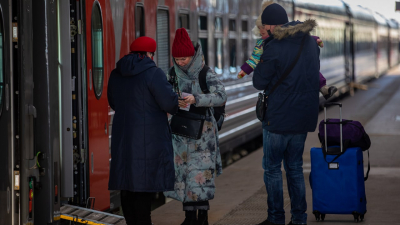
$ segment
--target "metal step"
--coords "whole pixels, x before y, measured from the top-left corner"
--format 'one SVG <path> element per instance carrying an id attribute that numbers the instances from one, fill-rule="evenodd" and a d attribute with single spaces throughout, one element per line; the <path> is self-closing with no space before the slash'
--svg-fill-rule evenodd
<path id="1" fill-rule="evenodd" d="M 103 225 L 126 225 L 126 223 L 124 217 L 113 214 L 103 212 L 85 208 L 66 204 L 64 204 L 61 208 L 61 219 L 71 221 L 82 224 Z"/>

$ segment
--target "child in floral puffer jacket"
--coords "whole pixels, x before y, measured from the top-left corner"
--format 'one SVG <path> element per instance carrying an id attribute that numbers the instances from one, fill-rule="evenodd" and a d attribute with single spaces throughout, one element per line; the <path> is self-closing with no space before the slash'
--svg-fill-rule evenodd
<path id="1" fill-rule="evenodd" d="M 260 58 L 263 52 L 263 47 L 264 41 L 268 36 L 267 32 L 262 25 L 261 20 L 261 14 L 256 21 L 256 25 L 253 29 L 253 33 L 257 36 L 261 36 L 261 38 L 257 39 L 256 46 L 255 46 L 251 56 L 241 67 L 242 70 L 239 73 L 237 77 L 240 79 L 246 75 L 252 73 L 255 68 L 260 60 Z M 334 86 L 326 86 L 326 80 L 323 75 L 319 72 L 320 80 L 320 91 L 322 95 L 323 95 L 325 99 L 329 99 L 338 89 Z M 273 3 L 272 1 L 268 0 L 264 0 L 262 3 L 262 11 L 269 5 Z M 323 42 L 316 36 L 312 36 L 320 47 L 323 47 Z"/>

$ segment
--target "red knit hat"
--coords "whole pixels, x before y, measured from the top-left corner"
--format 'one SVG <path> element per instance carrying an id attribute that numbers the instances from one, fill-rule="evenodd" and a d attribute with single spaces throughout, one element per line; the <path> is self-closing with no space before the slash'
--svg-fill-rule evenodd
<path id="1" fill-rule="evenodd" d="M 185 57 L 194 56 L 195 52 L 195 50 L 190 38 L 185 28 L 181 28 L 176 30 L 175 38 L 172 47 L 172 56 L 175 57 Z"/>
<path id="2" fill-rule="evenodd" d="M 157 45 L 155 40 L 149 37 L 143 36 L 136 39 L 131 43 L 130 47 L 130 51 L 133 52 L 155 52 L 156 50 Z"/>

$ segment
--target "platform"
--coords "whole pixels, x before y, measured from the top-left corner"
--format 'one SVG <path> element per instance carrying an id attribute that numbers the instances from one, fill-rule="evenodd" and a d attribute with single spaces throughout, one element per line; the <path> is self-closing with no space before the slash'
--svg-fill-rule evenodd
<path id="1" fill-rule="evenodd" d="M 387 224 L 400 225 L 400 215 L 399 211 L 400 197 L 400 68 L 395 68 L 386 75 L 369 83 L 367 91 L 356 91 L 353 97 L 349 96 L 339 100 L 343 105 L 343 118 L 361 121 L 371 139 L 372 145 L 370 149 L 371 172 L 366 183 L 367 205 L 367 212 L 364 219 L 360 224 L 377 225 Z M 267 218 L 267 196 L 263 180 L 263 171 L 261 163 L 263 152 L 259 149 L 246 157 L 225 168 L 222 175 L 216 179 L 216 198 L 210 201 L 209 222 L 215 225 L 253 225 L 259 223 Z M 180 225 L 184 219 L 181 202 L 172 201 L 151 212 L 154 225 Z M 304 174 L 306 186 L 308 210 L 308 224 L 319 224 L 312 213 L 312 194 L 308 179 L 310 168 L 310 147 L 320 146 L 316 131 L 308 134 L 304 155 Z M 327 214 L 323 224 L 354 224 L 353 215 L 331 215 Z M 290 222 L 290 201 L 287 193 L 285 176 L 283 177 L 284 185 L 286 224 Z M 327 109 L 328 117 L 338 117 L 338 107 Z M 319 115 L 319 120 L 323 120 L 323 110 Z M 364 152 L 364 160 L 368 156 Z"/>
<path id="2" fill-rule="evenodd" d="M 107 213 L 86 208 L 70 205 L 65 204 L 61 207 L 60 211 L 61 215 L 61 219 L 65 221 L 71 221 L 70 224 L 81 224 L 102 225 L 126 225 L 124 217 L 113 214 Z M 66 224 L 64 221 L 62 224 Z"/>

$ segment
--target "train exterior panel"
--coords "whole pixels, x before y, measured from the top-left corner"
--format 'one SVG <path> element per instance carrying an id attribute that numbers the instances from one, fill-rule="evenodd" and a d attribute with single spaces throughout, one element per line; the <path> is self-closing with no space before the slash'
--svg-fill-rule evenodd
<path id="1" fill-rule="evenodd" d="M 113 25 L 112 21 L 111 8 L 108 1 L 93 1 L 87 0 L 85 5 L 86 23 L 85 27 L 86 35 L 86 66 L 87 82 L 86 86 L 87 90 L 88 123 L 88 144 L 90 193 L 90 197 L 94 197 L 96 202 L 95 207 L 96 210 L 105 210 L 109 208 L 110 202 L 109 195 L 105 195 L 108 185 L 109 161 L 110 157 L 108 140 L 108 115 L 107 86 L 107 82 L 109 75 L 115 64 L 115 41 Z"/>
<path id="2" fill-rule="evenodd" d="M 390 28 L 390 42 L 389 46 L 390 50 L 389 55 L 390 59 L 389 60 L 390 65 L 388 66 L 392 67 L 398 64 L 399 62 L 399 25 L 396 21 L 392 20 L 387 20 L 388 23 Z"/>
<path id="3" fill-rule="evenodd" d="M 14 182 L 14 174 L 11 172 L 14 171 L 14 156 L 13 152 L 14 146 L 13 138 L 14 134 L 14 112 L 13 101 L 11 93 L 13 93 L 12 70 L 11 58 L 12 54 L 11 50 L 12 40 L 11 31 L 12 29 L 10 7 L 7 0 L 0 0 L 0 141 L 1 145 L 0 168 L 0 194 L 0 221 L 4 224 L 14 224 L 15 203 Z"/>
<path id="4" fill-rule="evenodd" d="M 361 82 L 368 79 L 372 76 L 377 74 L 376 58 L 376 54 L 373 54 L 375 50 L 375 44 L 377 40 L 375 29 L 375 22 L 374 18 L 369 10 L 359 7 L 360 6 L 348 5 L 352 16 L 351 21 L 353 25 L 353 35 L 354 62 L 353 81 L 357 82 Z"/>
<path id="5" fill-rule="evenodd" d="M 376 51 L 377 61 L 378 75 L 382 74 L 389 69 L 389 33 L 390 31 L 387 23 L 384 17 L 381 15 L 375 12 L 373 12 L 376 22 L 376 35 L 377 33 Z"/>
<path id="6" fill-rule="evenodd" d="M 351 58 L 345 48 L 350 48 L 351 38 L 348 34 L 351 28 L 349 25 L 345 26 L 350 20 L 343 3 L 339 1 L 329 1 L 328 5 L 321 3 L 307 1 L 295 0 L 295 20 L 303 21 L 309 18 L 313 18 L 317 21 L 318 25 L 312 34 L 320 37 L 324 42 L 324 47 L 321 51 L 320 56 L 320 71 L 326 79 L 327 85 L 334 85 L 340 88 L 345 87 L 352 75 L 352 63 Z"/>

